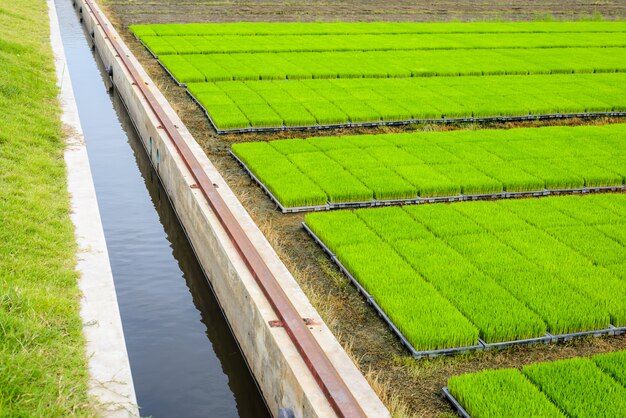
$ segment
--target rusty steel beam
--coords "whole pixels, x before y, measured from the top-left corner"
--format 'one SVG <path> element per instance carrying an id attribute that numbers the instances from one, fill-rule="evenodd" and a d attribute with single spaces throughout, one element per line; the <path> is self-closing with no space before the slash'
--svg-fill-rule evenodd
<path id="1" fill-rule="evenodd" d="M 214 213 L 252 275 L 255 279 L 325 396 L 338 416 L 348 418 L 366 417 L 365 413 L 309 329 L 248 236 L 227 205 L 172 121 L 167 115 L 123 49 L 103 18 L 102 13 L 92 0 L 85 0 L 85 4 L 89 7 L 97 23 L 116 52 L 119 58 L 148 104 L 164 130 L 172 141 Z"/>

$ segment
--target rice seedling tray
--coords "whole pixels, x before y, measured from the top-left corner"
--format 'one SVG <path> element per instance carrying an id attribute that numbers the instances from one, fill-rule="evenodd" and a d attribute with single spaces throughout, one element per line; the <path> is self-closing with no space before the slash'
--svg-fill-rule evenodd
<path id="1" fill-rule="evenodd" d="M 425 358 L 431 358 L 440 356 L 458 354 L 473 351 L 480 351 L 484 349 L 483 343 L 479 343 L 472 346 L 459 347 L 431 350 L 416 350 L 413 346 L 380 307 L 373 298 L 339 260 L 336 256 L 306 224 L 302 223 L 304 229 L 323 250 L 339 268 L 342 272 L 357 289 L 358 291 L 375 310 L 394 334 L 399 338 L 402 343 L 411 353 L 416 359 Z"/>
<path id="2" fill-rule="evenodd" d="M 328 254 L 331 259 L 363 296 L 369 304 L 373 306 L 377 313 L 383 320 L 386 324 L 412 354 L 417 359 L 425 357 L 428 358 L 444 355 L 448 355 L 466 352 L 476 350 L 482 350 L 483 346 L 479 344 L 472 346 L 432 350 L 426 350 L 420 351 L 416 350 L 380 307 L 373 298 L 344 266 L 334 254 L 317 236 L 304 222 L 303 227 L 307 232 L 322 249 Z"/>
<path id="3" fill-rule="evenodd" d="M 286 208 L 274 195 L 252 172 L 242 160 L 238 157 L 231 151 L 229 151 L 230 154 L 239 164 L 255 183 L 259 185 L 264 192 L 282 213 L 295 213 L 317 211 L 326 210 L 330 209 L 328 205 L 306 206 L 292 207 Z"/>
<path id="4" fill-rule="evenodd" d="M 456 399 L 449 391 L 447 387 L 442 388 L 442 394 L 451 404 L 459 415 L 463 418 L 471 418 L 471 416 Z"/>
<path id="5" fill-rule="evenodd" d="M 157 60 L 157 61 L 161 67 L 172 79 L 178 86 L 187 88 L 186 87 L 186 84 L 179 81 L 174 76 L 166 66 L 159 60 Z M 194 100 L 195 102 L 195 97 Z"/>
<path id="6" fill-rule="evenodd" d="M 294 213 L 311 212 L 341 209 L 352 209 L 370 207 L 381 207 L 397 205 L 429 204 L 438 203 L 447 203 L 465 201 L 506 199 L 520 197 L 534 197 L 564 194 L 591 193 L 610 191 L 626 190 L 626 185 L 618 186 L 596 187 L 588 187 L 573 189 L 547 189 L 534 191 L 520 192 L 506 192 L 490 194 L 479 194 L 436 197 L 430 197 L 424 198 L 418 197 L 411 199 L 375 200 L 354 202 L 344 202 L 338 203 L 328 202 L 324 205 L 285 207 L 280 201 L 269 189 L 248 167 L 232 150 L 228 152 L 232 157 L 244 170 L 247 174 L 264 192 L 282 213 Z"/>
<path id="7" fill-rule="evenodd" d="M 526 339 L 515 340 L 503 342 L 488 343 L 479 338 L 479 342 L 483 345 L 485 350 L 494 349 L 504 349 L 512 347 L 518 345 L 530 345 L 539 343 L 548 344 L 551 340 L 552 336 L 548 333 L 546 333 L 546 336 L 539 337 Z"/>
<path id="8" fill-rule="evenodd" d="M 616 327 L 609 325 L 609 327 L 604 329 L 593 330 L 562 334 L 557 334 L 555 335 L 548 333 L 551 342 L 555 342 L 568 341 L 578 337 L 591 336 L 598 337 L 607 335 L 608 336 L 615 335 L 615 331 Z"/>

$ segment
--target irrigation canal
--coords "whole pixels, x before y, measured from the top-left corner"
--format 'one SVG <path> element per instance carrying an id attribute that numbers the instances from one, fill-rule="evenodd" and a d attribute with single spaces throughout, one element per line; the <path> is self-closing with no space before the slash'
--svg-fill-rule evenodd
<path id="1" fill-rule="evenodd" d="M 135 388 L 142 416 L 167 417 L 268 417 L 269 413 L 215 298 L 120 99 L 115 92 L 108 93 L 106 86 L 111 84 L 96 55 L 92 51 L 71 0 L 57 0 L 56 5 L 61 27 L 63 42 L 86 142 L 113 273 Z"/>

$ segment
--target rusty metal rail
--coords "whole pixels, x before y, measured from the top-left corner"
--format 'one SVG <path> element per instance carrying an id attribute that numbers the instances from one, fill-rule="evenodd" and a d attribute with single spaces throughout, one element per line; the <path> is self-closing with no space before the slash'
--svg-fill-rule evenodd
<path id="1" fill-rule="evenodd" d="M 252 275 L 260 287 L 289 336 L 335 412 L 341 417 L 366 417 L 365 413 L 301 317 L 230 209 L 174 124 L 165 112 L 112 32 L 99 9 L 92 0 L 84 0 L 95 20 L 116 52 L 119 58 L 164 130 L 172 141 L 214 213 Z"/>

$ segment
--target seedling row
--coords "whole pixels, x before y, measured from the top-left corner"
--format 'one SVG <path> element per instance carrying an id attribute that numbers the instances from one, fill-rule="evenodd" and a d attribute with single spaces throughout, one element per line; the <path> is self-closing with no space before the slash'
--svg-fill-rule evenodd
<path id="1" fill-rule="evenodd" d="M 367 51 L 333 52 L 205 54 L 177 55 L 162 55 L 159 60 L 179 84 L 210 81 L 342 78 L 368 78 L 487 75 L 542 74 L 571 73 L 622 72 L 626 69 L 626 48 L 532 48 L 526 49 L 446 50 L 424 51 Z"/>
<path id="2" fill-rule="evenodd" d="M 410 34 L 429 33 L 433 34 L 456 33 L 531 33 L 554 32 L 558 33 L 579 32 L 626 32 L 626 23 L 617 21 L 582 21 L 578 22 L 487 22 L 453 23 L 381 22 L 335 22 L 331 23 L 317 22 L 255 22 L 180 24 L 163 24 L 133 25 L 129 28 L 139 37 L 147 36 L 230 35 L 285 35 L 289 34 L 308 35 L 337 34 Z"/>
<path id="3" fill-rule="evenodd" d="M 352 203 L 406 203 L 429 199 L 487 195 L 512 196 L 521 193 L 543 193 L 549 191 L 623 187 L 626 176 L 626 125 L 616 124 L 599 127 L 557 127 L 441 132 L 417 132 L 402 134 L 370 135 L 313 138 L 305 140 L 296 139 L 233 144 L 232 151 L 236 157 L 279 203 L 285 212 L 292 208 L 322 209 Z"/>
<path id="4" fill-rule="evenodd" d="M 525 340 L 589 331 L 619 328 L 626 325 L 626 277 L 626 236 L 620 232 L 626 228 L 626 194 L 557 197 L 489 202 L 366 209 L 308 214 L 305 219 L 308 227 L 373 299 L 416 352 Z"/>
<path id="5" fill-rule="evenodd" d="M 296 34 L 256 36 L 224 35 L 212 35 L 208 36 L 194 35 L 156 36 L 146 35 L 140 36 L 141 42 L 156 56 L 175 54 L 255 53 L 262 52 L 309 52 L 332 51 L 391 51 L 414 50 L 467 50 L 505 48 L 547 48 L 580 47 L 626 47 L 626 32 L 584 32 L 554 33 L 462 33 L 440 34 L 351 34 L 305 35 Z"/>
<path id="6" fill-rule="evenodd" d="M 188 84 L 189 91 L 204 108 L 218 130 L 265 129 L 274 130 L 289 127 L 318 127 L 357 124 L 373 124 L 397 122 L 438 121 L 461 119 L 483 119 L 503 117 L 523 117 L 547 115 L 558 116 L 568 115 L 621 113 L 626 111 L 626 73 L 604 73 L 600 74 L 535 75 L 445 77 L 328 79 L 267 81 L 232 81 Z"/>
<path id="7" fill-rule="evenodd" d="M 457 376 L 450 379 L 444 393 L 459 410 L 462 416 L 475 418 L 488 417 L 575 417 L 615 417 L 622 416 L 626 410 L 626 351 L 595 355 L 590 358 L 576 358 L 535 364 L 516 369 L 489 370 Z"/>

